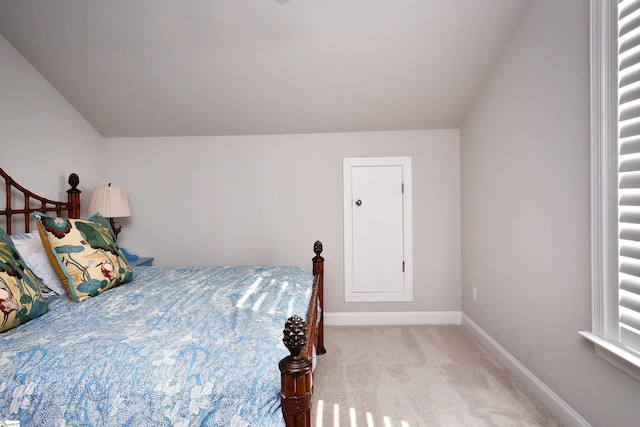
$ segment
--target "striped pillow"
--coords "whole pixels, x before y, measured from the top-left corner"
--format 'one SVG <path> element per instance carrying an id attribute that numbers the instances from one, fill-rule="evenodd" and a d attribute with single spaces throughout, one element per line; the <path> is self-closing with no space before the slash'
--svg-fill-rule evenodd
<path id="1" fill-rule="evenodd" d="M 28 233 L 20 234 L 10 236 L 12 241 L 18 252 L 25 262 L 28 267 L 41 282 L 42 292 L 47 296 L 52 293 L 60 295 L 65 295 L 66 291 L 50 262 L 43 246 L 38 231 Z"/>

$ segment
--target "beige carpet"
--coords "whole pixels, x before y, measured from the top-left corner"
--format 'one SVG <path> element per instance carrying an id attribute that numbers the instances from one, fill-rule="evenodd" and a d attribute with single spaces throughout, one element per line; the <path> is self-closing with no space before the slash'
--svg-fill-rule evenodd
<path id="1" fill-rule="evenodd" d="M 558 422 L 518 384 L 514 378 L 460 326 L 395 326 L 335 327 L 325 329 L 325 346 L 328 353 L 318 357 L 312 420 L 314 427 L 393 427 L 452 426 L 559 426 Z"/>

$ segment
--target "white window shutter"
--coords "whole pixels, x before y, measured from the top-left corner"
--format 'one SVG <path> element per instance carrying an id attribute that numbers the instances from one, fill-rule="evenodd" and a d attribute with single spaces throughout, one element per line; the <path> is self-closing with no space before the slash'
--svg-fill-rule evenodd
<path id="1" fill-rule="evenodd" d="M 618 132 L 619 139 L 618 202 L 619 287 L 618 292 L 619 339 L 622 344 L 640 353 L 640 0 L 623 0 L 619 2 L 618 29 Z"/>

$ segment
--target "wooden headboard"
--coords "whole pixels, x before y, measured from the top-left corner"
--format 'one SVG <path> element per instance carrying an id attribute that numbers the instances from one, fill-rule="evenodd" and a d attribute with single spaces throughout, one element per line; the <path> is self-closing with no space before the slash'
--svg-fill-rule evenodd
<path id="1" fill-rule="evenodd" d="M 79 183 L 79 178 L 77 174 L 73 173 L 69 176 L 68 182 L 71 188 L 67 190 L 67 201 L 54 201 L 38 195 L 26 189 L 17 183 L 0 167 L 0 176 L 5 180 L 5 191 L 6 195 L 5 208 L 0 211 L 0 216 L 5 216 L 5 231 L 9 234 L 21 231 L 13 231 L 13 221 L 24 223 L 24 232 L 30 232 L 30 214 L 33 212 L 41 212 L 46 213 L 55 212 L 57 216 L 67 216 L 70 218 L 80 218 L 80 191 L 77 187 Z M 21 200 L 18 204 L 23 206 L 13 208 L 13 201 Z"/>

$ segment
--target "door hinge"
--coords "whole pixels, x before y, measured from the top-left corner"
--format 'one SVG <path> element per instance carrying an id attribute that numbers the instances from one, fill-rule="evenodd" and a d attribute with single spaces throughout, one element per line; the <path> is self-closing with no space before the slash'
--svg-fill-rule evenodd
<path id="1" fill-rule="evenodd" d="M 401 193 L 404 194 L 404 183 L 401 183 Z"/>
<path id="2" fill-rule="evenodd" d="M 404 274 L 405 270 L 405 263 L 403 260 L 402 265 L 402 271 Z"/>

